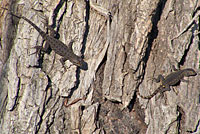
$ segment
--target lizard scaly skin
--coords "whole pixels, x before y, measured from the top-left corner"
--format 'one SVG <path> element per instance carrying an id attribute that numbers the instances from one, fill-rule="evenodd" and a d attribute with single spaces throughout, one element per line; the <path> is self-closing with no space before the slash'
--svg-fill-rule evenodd
<path id="1" fill-rule="evenodd" d="M 188 69 L 179 70 L 171 73 L 164 78 L 162 75 L 159 75 L 157 79 L 156 80 L 157 84 L 159 82 L 161 82 L 161 84 L 152 94 L 148 96 L 144 96 L 139 93 L 139 92 L 137 93 L 141 98 L 146 99 L 150 99 L 155 96 L 159 91 L 160 93 L 161 94 L 166 91 L 170 91 L 170 89 L 171 91 L 170 86 L 174 86 L 175 85 L 182 80 L 183 80 L 184 77 L 195 76 L 198 74 L 191 68 L 186 68 Z"/>
<path id="2" fill-rule="evenodd" d="M 64 61 L 68 60 L 74 64 L 75 65 L 79 67 L 84 70 L 87 70 L 87 63 L 80 57 L 75 54 L 74 53 L 72 49 L 64 44 L 63 42 L 47 34 L 43 31 L 31 21 L 25 17 L 23 16 L 19 16 L 11 12 L 10 13 L 11 15 L 16 17 L 20 19 L 21 18 L 28 22 L 31 25 L 35 28 L 46 42 L 48 45 L 47 44 L 44 49 L 42 46 L 37 46 L 35 47 L 37 51 L 36 51 L 37 53 L 38 49 L 43 50 L 41 51 L 45 51 L 47 50 L 49 46 L 47 46 L 50 45 L 50 48 L 55 51 L 55 53 L 63 57 L 61 60 L 61 62 L 66 62 Z M 72 45 L 74 41 L 73 40 L 68 44 L 71 46 L 72 46 Z M 3 8 L 7 10 L 9 9 Z"/>

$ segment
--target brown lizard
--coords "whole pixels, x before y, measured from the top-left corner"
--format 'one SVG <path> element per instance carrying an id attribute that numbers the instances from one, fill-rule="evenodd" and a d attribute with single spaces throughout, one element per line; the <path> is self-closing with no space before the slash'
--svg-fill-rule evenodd
<path id="1" fill-rule="evenodd" d="M 161 82 L 161 84 L 152 94 L 148 96 L 144 96 L 139 93 L 139 92 L 137 93 L 141 98 L 146 99 L 150 99 L 155 96 L 158 92 L 162 95 L 165 91 L 169 91 L 171 90 L 170 86 L 173 86 L 177 84 L 182 80 L 185 80 L 182 78 L 191 76 L 195 76 L 198 74 L 191 68 L 185 68 L 187 69 L 179 70 L 176 69 L 175 72 L 173 72 L 166 76 L 165 78 L 161 75 L 159 75 L 157 79 L 155 79 L 157 83 L 160 82 Z"/>
<path id="2" fill-rule="evenodd" d="M 75 55 L 72 49 L 72 45 L 74 41 L 73 39 L 69 44 L 69 46 L 67 46 L 61 41 L 47 34 L 43 31 L 31 21 L 28 19 L 26 17 L 17 15 L 11 12 L 10 13 L 11 15 L 16 17 L 20 19 L 21 18 L 28 22 L 31 25 L 35 28 L 46 42 L 45 46 L 44 47 L 40 46 L 36 46 L 33 48 L 36 48 L 36 52 L 34 53 L 38 53 L 39 50 L 45 51 L 46 53 L 49 47 L 53 50 L 55 51 L 55 53 L 63 57 L 60 60 L 63 66 L 66 60 L 68 60 L 75 65 L 79 67 L 84 70 L 87 70 L 88 68 L 87 63 L 79 56 Z M 9 10 L 5 8 L 4 8 L 2 9 Z"/>

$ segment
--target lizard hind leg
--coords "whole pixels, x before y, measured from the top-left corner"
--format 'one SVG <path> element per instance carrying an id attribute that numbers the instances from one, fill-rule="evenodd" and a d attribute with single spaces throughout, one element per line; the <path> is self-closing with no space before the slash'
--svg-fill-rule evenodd
<path id="1" fill-rule="evenodd" d="M 175 71 L 179 71 L 181 69 L 177 69 L 173 64 L 172 66 L 172 70 Z"/>
<path id="2" fill-rule="evenodd" d="M 58 32 L 55 30 L 54 29 L 52 25 L 49 25 L 48 17 L 46 15 L 43 22 L 44 24 L 47 28 L 49 32 L 49 34 L 50 36 L 55 38 L 58 39 L 59 39 L 60 36 Z"/>
<path id="3" fill-rule="evenodd" d="M 47 41 L 44 47 L 40 46 L 36 46 L 31 49 L 36 49 L 36 52 L 35 52 L 29 55 L 38 54 L 39 54 L 40 50 L 41 51 L 48 53 L 49 43 Z"/>
<path id="4" fill-rule="evenodd" d="M 153 78 L 153 80 L 157 83 L 161 82 L 161 84 L 163 80 L 164 82 L 164 77 L 161 75 L 160 74 L 157 78 Z"/>
<path id="5" fill-rule="evenodd" d="M 65 64 L 65 62 L 67 59 L 63 57 L 60 59 L 61 64 L 64 66 Z"/>
<path id="6" fill-rule="evenodd" d="M 50 32 L 49 34 L 50 36 L 56 38 L 60 38 L 56 36 L 58 36 L 58 32 L 55 30 L 54 29 L 51 25 L 45 24 Z"/>
<path id="7" fill-rule="evenodd" d="M 161 75 L 160 74 L 157 78 L 151 77 L 148 78 L 148 81 L 151 80 L 154 82 L 159 83 L 161 81 L 161 77 L 163 77 L 163 79 L 165 78 Z"/>
<path id="8" fill-rule="evenodd" d="M 37 50 L 33 53 L 29 54 L 29 56 L 35 54 L 36 54 L 36 55 L 40 53 L 41 50 L 43 50 L 43 47 L 41 46 L 36 46 L 31 49 L 35 49 Z"/>

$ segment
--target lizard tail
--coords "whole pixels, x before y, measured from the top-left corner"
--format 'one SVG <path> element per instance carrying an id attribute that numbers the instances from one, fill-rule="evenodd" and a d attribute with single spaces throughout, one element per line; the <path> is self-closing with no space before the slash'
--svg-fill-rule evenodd
<path id="1" fill-rule="evenodd" d="M 36 29 L 44 39 L 46 37 L 46 33 L 44 32 L 36 25 L 31 21 L 28 19 L 26 17 L 14 14 L 13 12 L 6 8 L 2 7 L 1 6 L 2 9 L 10 11 L 9 13 L 13 16 L 19 19 L 21 19 L 21 18 L 25 20 L 26 21 Z"/>
<path id="2" fill-rule="evenodd" d="M 160 88 L 156 89 L 151 95 L 145 96 L 141 95 L 138 90 L 137 94 L 138 95 L 142 98 L 145 99 L 150 99 L 156 95 L 160 90 Z"/>
<path id="3" fill-rule="evenodd" d="M 9 14 L 11 14 L 11 15 L 16 17 L 20 19 L 22 17 L 15 14 L 10 11 Z M 2 9 L 7 10 L 9 11 L 10 10 L 4 7 L 1 7 Z"/>

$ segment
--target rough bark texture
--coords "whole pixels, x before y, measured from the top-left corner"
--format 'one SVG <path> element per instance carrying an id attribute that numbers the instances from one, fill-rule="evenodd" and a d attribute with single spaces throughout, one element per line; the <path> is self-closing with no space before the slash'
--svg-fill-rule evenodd
<path id="1" fill-rule="evenodd" d="M 82 56 L 88 64 L 88 70 L 84 71 L 67 61 L 65 63 L 66 71 L 58 59 L 62 58 L 53 51 L 49 54 L 29 55 L 35 51 L 34 46 L 40 46 L 45 43 L 37 31 L 29 24 L 25 20 L 15 18 L 9 15 L 6 10 L 1 18 L 2 23 L 0 32 L 1 36 L 0 65 L 0 112 L 1 116 L 0 125 L 0 129 L 2 134 L 12 133 L 16 134 L 23 133 L 37 133 L 41 134 L 45 133 L 86 134 L 134 134 L 138 133 L 143 134 L 171 134 L 200 133 L 200 84 L 199 86 L 200 79 L 199 75 L 188 78 L 189 82 L 181 82 L 175 86 L 179 92 L 177 95 L 173 90 L 164 93 L 164 98 L 160 98 L 156 101 L 157 95 L 150 100 L 145 100 L 137 96 L 136 92 L 140 92 L 143 95 L 150 95 L 159 85 L 150 79 L 161 74 L 165 76 L 172 71 L 172 66 L 187 68 L 189 67 L 195 69 L 198 73 L 199 65 L 199 17 L 196 18 L 191 25 L 187 26 L 195 16 L 200 13 L 200 0 L 144 0 L 140 1 L 136 0 L 89 0 L 66 0 L 54 1 L 50 0 L 42 1 L 27 0 L 9 1 L 3 0 L 2 4 L 17 14 L 21 14 L 32 21 L 45 31 L 47 31 L 44 22 L 45 15 L 50 23 L 59 34 L 59 39 L 67 45 L 74 36 L 78 37 L 72 48 L 76 54 Z M 112 16 L 112 22 L 103 14 L 94 8 L 91 2 L 96 3 L 101 7 L 111 12 Z M 68 105 L 75 100 L 80 100 L 71 106 L 65 107 L 63 102 L 68 97 Z M 181 35 L 175 38 L 183 29 L 187 29 Z M 86 97 L 86 99 L 78 99 Z"/>

